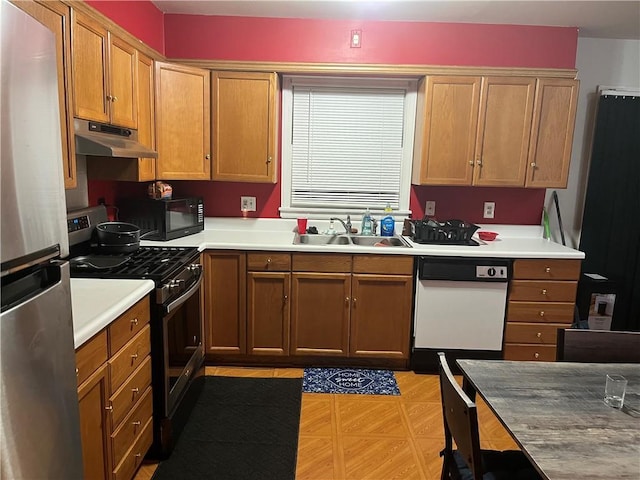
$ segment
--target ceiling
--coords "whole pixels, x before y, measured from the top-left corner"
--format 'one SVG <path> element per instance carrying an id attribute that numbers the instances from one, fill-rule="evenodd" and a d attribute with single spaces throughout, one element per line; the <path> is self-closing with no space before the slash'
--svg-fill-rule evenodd
<path id="1" fill-rule="evenodd" d="M 615 1 L 549 0 L 530 1 L 496 0 L 375 0 L 285 0 L 281 1 L 265 0 L 194 0 L 151 0 L 162 12 L 169 13 L 233 16 L 335 19 L 402 21 L 533 25 L 579 27 L 579 37 L 627 39 L 640 39 L 640 0 Z"/>

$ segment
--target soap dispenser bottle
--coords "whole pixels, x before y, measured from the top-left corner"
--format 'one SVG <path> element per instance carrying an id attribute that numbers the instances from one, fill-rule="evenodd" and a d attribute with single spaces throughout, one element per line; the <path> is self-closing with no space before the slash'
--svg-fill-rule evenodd
<path id="1" fill-rule="evenodd" d="M 394 218 L 392 214 L 392 209 L 389 203 L 387 203 L 384 212 L 384 216 L 380 222 L 380 232 L 382 236 L 393 236 L 395 228 L 395 222 Z"/>
<path id="2" fill-rule="evenodd" d="M 363 215 L 361 227 L 361 234 L 364 235 L 372 235 L 372 218 L 368 207 Z"/>

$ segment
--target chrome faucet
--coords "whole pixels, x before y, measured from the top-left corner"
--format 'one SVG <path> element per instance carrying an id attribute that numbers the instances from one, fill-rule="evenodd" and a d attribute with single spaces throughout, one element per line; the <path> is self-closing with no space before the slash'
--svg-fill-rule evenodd
<path id="1" fill-rule="evenodd" d="M 352 229 L 352 225 L 350 217 L 350 215 L 347 215 L 346 220 L 346 222 L 339 218 L 335 217 L 331 217 L 330 220 L 332 221 L 336 220 L 340 222 L 343 226 L 345 229 L 345 233 L 347 234 L 351 234 Z"/>

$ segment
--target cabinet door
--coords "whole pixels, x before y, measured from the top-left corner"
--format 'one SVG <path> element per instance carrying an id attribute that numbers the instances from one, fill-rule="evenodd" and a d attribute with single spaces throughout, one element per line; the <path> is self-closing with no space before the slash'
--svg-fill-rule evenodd
<path id="1" fill-rule="evenodd" d="M 569 79 L 538 79 L 537 83 L 531 135 L 531 142 L 529 151 L 526 187 L 541 188 L 566 188 L 567 185 L 573 138 L 579 81 Z"/>
<path id="2" fill-rule="evenodd" d="M 155 121 L 153 95 L 154 89 L 154 77 L 153 60 L 138 51 L 137 62 L 137 83 L 138 113 L 138 141 L 142 144 L 152 149 L 155 149 Z M 150 181 L 155 179 L 156 173 L 156 160 L 153 158 L 140 158 L 138 161 L 138 181 Z"/>
<path id="3" fill-rule="evenodd" d="M 73 123 L 72 100 L 73 97 L 68 81 L 71 70 L 70 31 L 70 11 L 69 7 L 59 2 L 51 1 L 43 5 L 32 1 L 21 1 L 14 4 L 54 32 L 56 42 L 58 77 L 58 86 L 60 117 L 63 169 L 65 188 L 73 188 L 77 187 L 74 128 Z"/>
<path id="4" fill-rule="evenodd" d="M 72 9 L 72 56 L 74 115 L 83 119 L 104 122 L 109 122 L 109 103 L 107 99 L 108 91 L 108 35 L 107 30 L 94 20 Z"/>
<path id="5" fill-rule="evenodd" d="M 209 180 L 211 176 L 210 131 L 210 75 L 208 70 L 160 62 L 156 62 L 155 68 L 156 96 L 156 138 L 158 157 L 156 165 L 157 178 L 169 180 Z"/>
<path id="6" fill-rule="evenodd" d="M 473 172 L 481 81 L 481 77 L 447 76 L 429 76 L 420 83 L 418 95 L 418 111 L 416 125 L 416 139 L 414 155 L 413 183 L 425 185 L 471 185 Z"/>
<path id="7" fill-rule="evenodd" d="M 254 355 L 289 355 L 290 315 L 290 286 L 291 274 L 278 272 L 248 272 L 247 277 L 247 299 L 248 303 L 247 320 L 247 353 Z"/>
<path id="8" fill-rule="evenodd" d="M 408 359 L 409 353 L 410 326 L 412 317 L 412 275 L 384 275 L 354 274 L 352 281 L 352 304 L 350 334 L 350 356 L 379 357 Z"/>
<path id="9" fill-rule="evenodd" d="M 485 186 L 524 186 L 532 118 L 536 78 L 521 77 L 484 77 L 482 87 L 476 153 L 476 165 L 474 171 L 474 185 Z"/>
<path id="10" fill-rule="evenodd" d="M 84 478 L 93 480 L 110 478 L 110 436 L 107 406 L 108 389 L 107 366 L 105 363 L 78 388 L 81 438 L 84 468 Z"/>
<path id="11" fill-rule="evenodd" d="M 124 41 L 109 33 L 109 86 L 107 99 L 110 103 L 109 107 L 111 124 L 137 129 L 137 81 L 136 77 L 137 59 L 137 51 Z"/>
<path id="12" fill-rule="evenodd" d="M 207 252 L 203 255 L 205 278 L 204 295 L 205 329 L 205 350 L 207 354 L 246 354 L 246 254 L 237 252 L 229 251 L 227 252 Z"/>
<path id="13" fill-rule="evenodd" d="M 349 351 L 349 314 L 351 302 L 350 296 L 351 274 L 325 273 L 293 273 L 292 282 L 291 345 L 291 355 L 298 355 L 347 356 Z"/>
<path id="14" fill-rule="evenodd" d="M 214 166 L 213 179 L 231 181 L 275 183 L 277 179 L 276 174 L 277 130 L 277 93 L 278 89 L 277 74 L 273 73 L 214 72 L 212 76 L 213 143 L 214 153 Z"/>

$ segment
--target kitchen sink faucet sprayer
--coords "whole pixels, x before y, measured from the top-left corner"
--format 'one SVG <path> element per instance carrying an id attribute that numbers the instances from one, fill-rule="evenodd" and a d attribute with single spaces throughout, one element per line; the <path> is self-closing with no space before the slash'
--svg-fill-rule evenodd
<path id="1" fill-rule="evenodd" d="M 352 233 L 352 225 L 350 217 L 350 215 L 347 215 L 346 220 L 346 222 L 339 218 L 335 217 L 331 217 L 329 221 L 333 221 L 337 220 L 342 224 L 345 229 L 345 233 L 348 235 Z"/>

